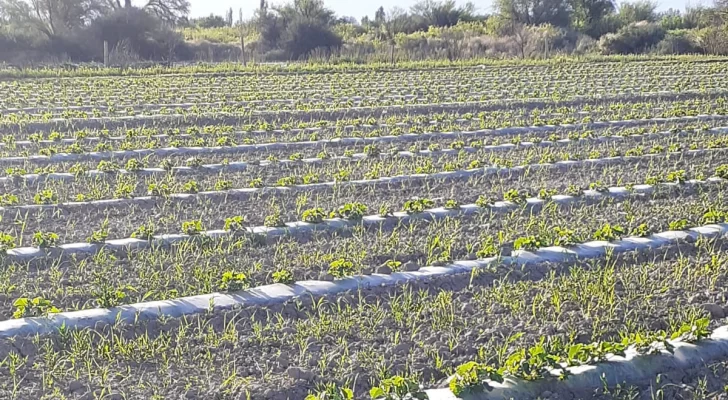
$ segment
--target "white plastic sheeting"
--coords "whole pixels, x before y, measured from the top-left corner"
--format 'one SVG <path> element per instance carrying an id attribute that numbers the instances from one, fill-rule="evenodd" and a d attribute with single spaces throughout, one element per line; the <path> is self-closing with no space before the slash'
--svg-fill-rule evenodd
<path id="1" fill-rule="evenodd" d="M 133 238 L 113 239 L 100 244 L 84 243 L 71 243 L 52 248 L 23 247 L 8 250 L 5 257 L 19 261 L 34 259 L 50 255 L 50 256 L 81 254 L 95 254 L 103 250 L 116 252 L 166 246 L 193 240 L 198 240 L 202 237 L 222 238 L 234 235 L 237 233 L 223 230 L 208 230 L 197 235 L 177 234 L 166 234 L 153 236 L 150 240 Z M 286 235 L 295 235 L 313 231 L 333 231 L 345 229 L 360 224 L 366 227 L 402 223 L 407 223 L 411 220 L 421 219 L 428 220 L 437 220 L 452 216 L 472 214 L 485 209 L 474 204 L 466 204 L 457 209 L 448 209 L 441 207 L 426 210 L 422 213 L 412 214 L 397 212 L 390 216 L 384 217 L 377 215 L 364 216 L 361 221 L 337 218 L 327 219 L 318 224 L 299 221 L 287 223 L 285 227 L 271 227 L 259 226 L 245 228 L 248 233 L 263 235 L 267 238 L 274 238 Z M 619 200 L 632 195 L 643 195 L 651 193 L 656 189 L 654 185 L 636 185 L 631 191 L 624 187 L 610 187 L 603 193 L 592 190 L 585 190 L 582 196 L 556 195 L 551 200 L 560 205 L 572 204 L 576 202 L 597 202 L 607 197 Z M 518 205 L 509 201 L 499 201 L 488 207 L 491 212 L 507 212 L 518 208 Z M 539 212 L 541 207 L 547 201 L 539 198 L 528 198 L 525 205 L 533 212 Z M 711 177 L 705 181 L 691 180 L 685 184 L 695 186 L 723 183 L 724 179 L 717 177 Z M 659 183 L 660 187 L 676 187 L 677 183 Z M 22 206 L 30 208 L 35 206 Z"/>
<path id="2" fill-rule="evenodd" d="M 152 155 L 162 157 L 176 155 L 185 156 L 242 154 L 253 152 L 261 152 L 278 150 L 313 149 L 322 149 L 335 144 L 341 145 L 403 143 L 419 141 L 424 138 L 431 139 L 442 139 L 455 137 L 466 138 L 475 138 L 493 135 L 512 135 L 532 133 L 545 133 L 563 129 L 596 129 L 612 127 L 625 127 L 641 125 L 648 123 L 690 122 L 726 119 L 726 116 L 709 115 L 700 115 L 687 117 L 655 118 L 647 120 L 627 120 L 555 125 L 513 127 L 460 132 L 438 132 L 434 133 L 393 135 L 365 138 L 361 137 L 328 139 L 313 141 L 289 142 L 279 142 L 255 144 L 245 144 L 229 146 L 191 147 L 176 147 L 77 153 L 58 153 L 48 156 L 39 155 L 25 156 L 14 156 L 0 158 L 0 165 L 7 165 L 21 163 L 28 161 L 39 163 L 53 163 L 108 160 L 118 158 L 143 157 Z"/>
<path id="3" fill-rule="evenodd" d="M 193 194 L 177 193 L 171 194 L 165 197 L 175 200 L 217 200 L 221 199 L 236 200 L 246 200 L 252 195 L 260 193 L 275 192 L 293 193 L 300 191 L 323 191 L 335 187 L 355 186 L 366 187 L 384 187 L 394 184 L 423 182 L 429 180 L 437 180 L 441 182 L 450 182 L 477 177 L 504 175 L 526 171 L 543 169 L 561 171 L 575 167 L 601 165 L 615 165 L 629 160 L 671 157 L 681 157 L 685 154 L 692 156 L 710 153 L 728 152 L 728 148 L 718 148 L 716 149 L 707 149 L 689 150 L 685 153 L 679 152 L 663 154 L 649 154 L 638 156 L 610 157 L 595 159 L 558 161 L 554 163 L 534 164 L 509 168 L 505 167 L 488 167 L 482 168 L 421 174 L 403 175 L 387 177 L 339 182 L 326 182 L 286 186 L 268 186 L 260 188 L 244 188 L 216 191 L 205 191 Z M 65 208 L 88 207 L 107 208 L 134 205 L 154 204 L 158 198 L 153 196 L 141 196 L 128 199 L 109 199 L 79 202 L 71 202 L 55 204 L 29 204 L 25 205 L 0 207 L 0 213 L 7 210 L 21 210 L 25 211 L 42 210 L 52 210 L 61 207 Z M 414 155 L 410 152 L 401 152 L 402 155 Z"/>
<path id="4" fill-rule="evenodd" d="M 232 307 L 279 304 L 304 294 L 325 295 L 342 293 L 350 290 L 387 285 L 394 285 L 457 274 L 468 273 L 474 269 L 485 268 L 497 263 L 523 265 L 571 261 L 576 258 L 591 259 L 604 257 L 608 252 L 619 253 L 637 250 L 645 250 L 672 245 L 687 240 L 695 240 L 699 237 L 715 238 L 725 236 L 728 232 L 728 223 L 702 226 L 685 231 L 669 231 L 642 238 L 631 237 L 614 242 L 595 241 L 568 248 L 558 247 L 548 247 L 533 251 L 515 251 L 512 256 L 471 261 L 458 261 L 443 267 L 425 267 L 413 272 L 397 272 L 389 275 L 375 274 L 364 276 L 356 276 L 333 281 L 303 281 L 290 285 L 276 284 L 263 286 L 231 294 L 214 293 L 162 301 L 155 301 L 128 305 L 107 309 L 93 309 L 55 314 L 49 317 L 38 317 L 8 320 L 0 322 L 0 337 L 52 333 L 62 326 L 72 329 L 92 327 L 119 321 L 129 323 L 142 320 L 149 320 L 164 316 L 174 317 L 228 309 Z"/>
<path id="5" fill-rule="evenodd" d="M 603 387 L 605 382 L 610 388 L 620 384 L 644 384 L 653 381 L 658 374 L 674 371 L 685 371 L 715 361 L 728 359 L 728 326 L 723 326 L 714 330 L 709 339 L 705 339 L 693 344 L 680 341 L 670 341 L 675 348 L 672 354 L 664 350 L 658 354 L 640 355 L 633 348 L 629 348 L 624 356 L 611 355 L 606 362 L 590 365 L 567 368 L 569 375 L 565 380 L 553 379 L 542 379 L 534 381 L 525 381 L 508 378 L 504 383 L 490 382 L 492 390 L 462 397 L 467 400 L 535 399 L 547 391 L 554 393 L 567 394 L 576 398 L 589 398 L 595 389 Z M 460 399 L 447 388 L 426 390 L 430 400 L 451 400 Z"/>

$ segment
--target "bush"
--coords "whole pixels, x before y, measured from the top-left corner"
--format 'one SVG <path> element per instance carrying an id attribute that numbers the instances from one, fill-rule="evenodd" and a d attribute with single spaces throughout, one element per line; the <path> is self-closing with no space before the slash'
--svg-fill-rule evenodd
<path id="1" fill-rule="evenodd" d="M 608 34 L 602 37 L 599 44 L 601 51 L 605 54 L 635 54 L 644 52 L 656 46 L 665 36 L 665 31 L 659 24 L 644 22 L 638 22 L 626 26 L 622 28 L 615 34 Z"/>
<path id="2" fill-rule="evenodd" d="M 297 20 L 290 23 L 287 27 L 283 35 L 282 48 L 290 55 L 291 59 L 300 59 L 308 55 L 315 49 L 322 49 L 329 53 L 342 45 L 342 39 L 338 36 L 326 26 L 320 24 L 314 21 L 301 20 Z"/>
<path id="3" fill-rule="evenodd" d="M 688 31 L 684 31 L 673 31 L 668 33 L 663 40 L 656 45 L 655 52 L 659 54 L 663 54 L 667 55 L 672 54 L 688 54 L 701 53 L 702 49 L 697 45 L 696 40 Z"/>
<path id="4" fill-rule="evenodd" d="M 87 41 L 85 45 L 89 48 L 96 59 L 102 56 L 103 41 L 108 41 L 110 49 L 121 48 L 131 57 L 135 56 L 147 60 L 170 60 L 178 47 L 183 43 L 181 34 L 163 25 L 158 19 L 141 9 L 132 8 L 117 10 L 92 22 L 88 28 L 85 36 Z"/>

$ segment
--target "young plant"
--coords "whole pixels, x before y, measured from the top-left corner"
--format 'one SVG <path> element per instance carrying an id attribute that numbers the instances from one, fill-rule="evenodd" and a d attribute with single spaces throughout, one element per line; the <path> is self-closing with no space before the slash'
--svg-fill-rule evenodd
<path id="1" fill-rule="evenodd" d="M 56 203 L 58 199 L 57 194 L 53 190 L 49 189 L 45 189 L 35 194 L 34 199 L 35 204 L 39 204 L 40 205 L 44 204 L 46 205 Z"/>
<path id="2" fill-rule="evenodd" d="M 55 247 L 59 241 L 59 237 L 56 233 L 50 232 L 46 232 L 38 231 L 33 234 L 32 240 L 32 244 L 34 247 L 43 248 Z"/>
<path id="3" fill-rule="evenodd" d="M 434 201 L 427 199 L 413 199 L 405 202 L 403 209 L 409 214 L 421 213 L 427 209 L 434 207 Z"/>
<path id="4" fill-rule="evenodd" d="M 219 180 L 215 182 L 214 189 L 216 191 L 224 191 L 232 189 L 233 185 L 232 181 L 228 180 Z"/>
<path id="5" fill-rule="evenodd" d="M 446 201 L 444 205 L 444 208 L 451 210 L 455 210 L 460 209 L 460 205 L 459 204 L 456 200 L 452 199 L 450 199 Z"/>
<path id="6" fill-rule="evenodd" d="M 280 227 L 284 227 L 286 226 L 281 215 L 280 211 L 276 208 L 273 213 L 265 217 L 264 222 L 264 226 L 273 228 Z"/>
<path id="7" fill-rule="evenodd" d="M 483 392 L 493 390 L 488 381 L 501 383 L 504 381 L 502 371 L 490 366 L 472 361 L 470 361 L 457 367 L 455 373 L 451 378 L 449 385 L 451 392 L 455 395 L 459 397 L 470 395 L 475 395 Z"/>
<path id="8" fill-rule="evenodd" d="M 484 195 L 480 195 L 477 200 L 476 199 L 475 205 L 479 207 L 484 208 L 492 206 L 495 202 L 493 200 Z"/>
<path id="9" fill-rule="evenodd" d="M 234 216 L 225 219 L 224 230 L 229 231 L 236 232 L 245 230 L 245 216 Z"/>
<path id="10" fill-rule="evenodd" d="M 294 282 L 294 277 L 293 275 L 290 271 L 283 269 L 273 272 L 272 277 L 274 283 L 277 283 L 290 284 Z"/>
<path id="11" fill-rule="evenodd" d="M 354 400 L 354 393 L 351 389 L 340 387 L 334 384 L 327 384 L 323 390 L 319 391 L 315 394 L 311 394 L 307 396 L 304 400 Z"/>
<path id="12" fill-rule="evenodd" d="M 302 213 L 302 220 L 305 222 L 317 224 L 322 223 L 326 215 L 326 214 L 322 208 L 314 208 L 306 210 Z"/>
<path id="13" fill-rule="evenodd" d="M 368 207 L 364 204 L 357 202 L 352 203 L 348 203 L 338 208 L 333 214 L 334 217 L 337 217 L 352 220 L 361 220 L 366 214 Z"/>
<path id="14" fill-rule="evenodd" d="M 143 224 L 138 227 L 131 235 L 132 238 L 136 238 L 146 240 L 151 240 L 155 233 L 155 226 L 151 223 Z"/>
<path id="15" fill-rule="evenodd" d="M 618 225 L 612 225 L 606 222 L 601 228 L 594 232 L 593 236 L 592 236 L 594 240 L 612 241 L 620 239 L 625 232 L 624 228 Z"/>
<path id="16" fill-rule="evenodd" d="M 201 221 L 202 220 L 194 220 L 190 221 L 182 222 L 182 232 L 188 235 L 199 235 L 203 231 L 203 227 Z"/>
<path id="17" fill-rule="evenodd" d="M 243 289 L 248 286 L 248 281 L 247 277 L 244 273 L 240 272 L 227 271 L 223 273 L 221 278 L 219 287 L 223 290 L 232 291 L 238 291 Z"/>
<path id="18" fill-rule="evenodd" d="M 347 276 L 351 276 L 354 271 L 354 265 L 351 261 L 341 258 L 330 263 L 328 273 L 337 278 L 343 278 Z"/>
<path id="19" fill-rule="evenodd" d="M 418 383 L 416 379 L 410 378 L 406 378 L 399 376 L 395 376 L 381 381 L 378 386 L 374 387 L 370 390 L 370 397 L 374 400 L 424 400 L 428 398 L 427 394 L 423 390 L 422 386 Z"/>
<path id="20" fill-rule="evenodd" d="M 36 297 L 32 299 L 26 298 L 18 298 L 12 303 L 15 308 L 13 314 L 13 318 L 18 319 L 18 318 L 47 316 L 54 313 L 60 313 L 59 309 L 52 305 L 52 301 L 40 297 Z"/>
<path id="21" fill-rule="evenodd" d="M 527 196 L 528 195 L 519 191 L 515 189 L 511 189 L 506 192 L 503 194 L 504 200 L 509 201 L 518 205 L 527 203 L 526 202 Z"/>

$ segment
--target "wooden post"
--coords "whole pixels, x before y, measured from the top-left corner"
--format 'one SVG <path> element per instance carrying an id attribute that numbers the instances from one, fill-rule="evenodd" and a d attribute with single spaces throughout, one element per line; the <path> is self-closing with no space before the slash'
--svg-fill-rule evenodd
<path id="1" fill-rule="evenodd" d="M 104 65 L 105 67 L 109 67 L 109 54 L 108 41 L 105 40 L 103 44 L 104 46 L 103 53 L 104 61 Z"/>
<path id="2" fill-rule="evenodd" d="M 242 8 L 240 8 L 239 11 L 239 27 L 240 31 L 241 51 L 241 58 L 243 66 L 246 66 L 245 45 L 244 38 L 243 17 Z"/>

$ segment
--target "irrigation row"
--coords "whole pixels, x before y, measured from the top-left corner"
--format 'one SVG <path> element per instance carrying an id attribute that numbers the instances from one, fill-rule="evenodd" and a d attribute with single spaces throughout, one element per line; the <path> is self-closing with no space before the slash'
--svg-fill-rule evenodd
<path id="1" fill-rule="evenodd" d="M 277 193 L 297 193 L 303 191 L 314 192 L 349 186 L 364 187 L 390 187 L 397 184 L 409 184 L 432 181 L 437 181 L 442 183 L 463 181 L 472 178 L 516 174 L 543 169 L 557 171 L 562 171 L 583 166 L 612 165 L 638 160 L 660 157 L 682 157 L 686 155 L 693 157 L 705 154 L 728 152 L 726 148 L 692 150 L 662 154 L 650 154 L 635 156 L 610 157 L 595 159 L 559 161 L 553 163 L 533 164 L 511 167 L 490 167 L 452 171 L 438 172 L 427 174 L 416 174 L 347 181 L 334 181 L 286 186 L 270 186 L 207 191 L 195 193 L 173 193 L 164 197 L 174 201 L 207 200 L 246 200 L 255 195 Z M 71 202 L 52 204 L 38 204 L 20 205 L 0 207 L 0 212 L 19 210 L 23 211 L 54 210 L 60 208 L 74 208 L 95 207 L 99 209 L 122 207 L 134 204 L 140 205 L 157 203 L 158 196 L 140 196 L 138 197 Z"/>
<path id="2" fill-rule="evenodd" d="M 187 315 L 215 312 L 243 306 L 262 306 L 280 304 L 303 295 L 321 296 L 338 294 L 349 291 L 374 287 L 398 285 L 453 275 L 470 273 L 475 269 L 481 269 L 499 265 L 530 265 L 548 263 L 570 263 L 577 259 L 598 259 L 608 255 L 636 251 L 648 251 L 675 245 L 700 238 L 719 238 L 728 234 L 728 224 L 714 224 L 691 228 L 685 231 L 669 231 L 655 234 L 648 237 L 629 237 L 614 242 L 592 241 L 568 248 L 555 246 L 531 251 L 516 250 L 510 257 L 499 257 L 470 261 L 457 261 L 443 267 L 424 267 L 416 271 L 396 272 L 388 275 L 378 274 L 354 276 L 333 281 L 301 281 L 290 285 L 276 284 L 262 286 L 231 294 L 215 293 L 186 297 L 170 300 L 146 302 L 105 309 L 93 309 L 60 313 L 45 317 L 35 317 L 0 321 L 0 337 L 53 333 L 62 327 L 66 329 L 97 328 L 101 325 L 120 323 L 135 323 L 145 320 L 152 320 L 162 317 L 181 317 Z"/>
<path id="3" fill-rule="evenodd" d="M 75 129 L 98 129 L 133 128 L 154 125 L 209 124 L 238 124 L 253 120 L 264 120 L 269 122 L 277 120 L 296 119 L 335 119 L 369 117 L 375 114 L 390 114 L 399 113 L 418 114 L 449 111 L 462 113 L 500 110 L 504 109 L 523 108 L 527 109 L 536 108 L 607 103 L 617 101 L 627 101 L 652 100 L 673 101 L 724 95 L 728 94 L 725 90 L 710 91 L 656 92 L 648 94 L 626 95 L 602 97 L 577 96 L 567 101 L 555 101 L 550 99 L 505 101 L 501 100 L 432 103 L 428 104 L 357 107 L 352 107 L 329 110 L 325 109 L 270 111 L 253 111 L 235 114 L 223 113 L 205 113 L 197 115 L 188 115 L 176 114 L 87 118 L 54 118 L 44 121 L 33 121 L 10 124 L 6 124 L 3 128 L 16 132 L 31 132 L 47 130 L 61 130 L 71 127 Z"/>
<path id="4" fill-rule="evenodd" d="M 466 216 L 484 212 L 507 213 L 522 208 L 531 213 L 539 213 L 547 200 L 533 197 L 528 199 L 523 205 L 508 201 L 498 201 L 486 206 L 474 204 L 468 204 L 452 209 L 441 207 L 424 210 L 420 213 L 410 214 L 406 212 L 396 212 L 389 216 L 375 215 L 363 216 L 360 220 L 339 218 L 324 219 L 320 224 L 301 221 L 287 223 L 282 227 L 269 227 L 265 226 L 245 227 L 240 231 L 210 230 L 194 234 L 167 234 L 157 235 L 147 238 L 129 238 L 108 240 L 103 243 L 76 243 L 64 244 L 51 248 L 24 247 L 7 250 L 5 258 L 12 261 L 32 260 L 49 256 L 93 255 L 105 250 L 120 254 L 135 250 L 166 247 L 186 242 L 197 240 L 201 237 L 215 239 L 233 238 L 242 234 L 260 235 L 269 240 L 289 235 L 299 235 L 315 232 L 334 232 L 348 230 L 356 226 L 368 228 L 388 229 L 400 225 L 406 225 L 418 220 L 434 221 L 450 217 Z M 647 184 L 637 185 L 630 189 L 623 187 L 612 187 L 602 192 L 594 190 L 585 190 L 581 196 L 563 195 L 550 196 L 550 200 L 561 207 L 578 203 L 597 203 L 608 198 L 620 202 L 633 197 L 643 197 L 652 193 L 659 187 L 678 187 L 678 183 L 659 183 L 655 185 Z M 725 183 L 725 179 L 718 177 L 711 177 L 705 180 L 691 180 L 685 183 L 692 188 L 708 185 L 719 185 Z"/>
<path id="5" fill-rule="evenodd" d="M 631 346 L 621 355 L 610 354 L 605 360 L 596 364 L 589 364 L 565 368 L 566 372 L 554 373 L 553 377 L 527 381 L 508 377 L 502 382 L 487 380 L 483 383 L 489 388 L 478 393 L 473 397 L 465 398 L 483 400 L 518 399 L 530 399 L 541 398 L 545 392 L 557 393 L 567 398 L 590 398 L 596 389 L 606 387 L 627 386 L 653 383 L 659 375 L 679 371 L 688 371 L 728 358 L 728 326 L 724 325 L 713 330 L 710 336 L 695 343 L 689 343 L 682 340 L 667 340 L 671 347 L 669 351 L 664 345 L 655 343 L 650 346 L 657 351 L 646 354 Z M 429 400 L 454 400 L 459 399 L 447 388 L 425 390 Z M 564 373 L 564 379 L 557 378 Z"/>
<path id="6" fill-rule="evenodd" d="M 97 161 L 152 156 L 165 157 L 176 156 L 225 155 L 245 154 L 255 152 L 310 150 L 324 149 L 333 146 L 403 143 L 410 143 L 424 140 L 471 139 L 485 138 L 494 136 L 507 137 L 516 135 L 553 132 L 565 129 L 598 129 L 618 127 L 632 127 L 652 123 L 724 121 L 728 116 L 708 115 L 701 115 L 692 117 L 659 118 L 648 120 L 626 120 L 557 125 L 515 127 L 455 132 L 440 132 L 417 134 L 390 135 L 373 137 L 352 137 L 294 142 L 273 142 L 257 144 L 245 144 L 230 146 L 188 147 L 175 147 L 78 153 L 57 153 L 49 156 L 41 155 L 0 157 L 0 166 L 13 165 L 29 162 L 43 165 L 70 162 Z M 501 151 L 513 149 L 518 146 L 556 146 L 572 144 L 573 140 L 566 139 L 553 142 L 545 140 L 537 144 L 530 142 L 515 144 L 489 145 L 478 149 L 482 151 Z M 623 135 L 599 136 L 593 139 L 579 139 L 601 141 L 622 140 Z M 719 127 L 706 130 L 712 133 L 726 133 L 728 127 Z M 204 167 L 217 171 L 224 169 L 225 165 L 219 164 L 211 164 Z M 678 135 L 678 132 L 658 132 L 650 135 Z M 140 170 L 140 173 L 158 173 L 156 168 Z M 410 152 L 404 151 L 397 153 L 408 157 L 414 155 Z M 428 155 L 427 151 L 421 151 L 417 155 Z M 239 168 L 248 163 L 237 163 Z M 318 162 L 311 158 L 307 162 Z M 633 138 L 639 135 L 628 135 Z M 266 165 L 261 162 L 257 165 Z"/>

